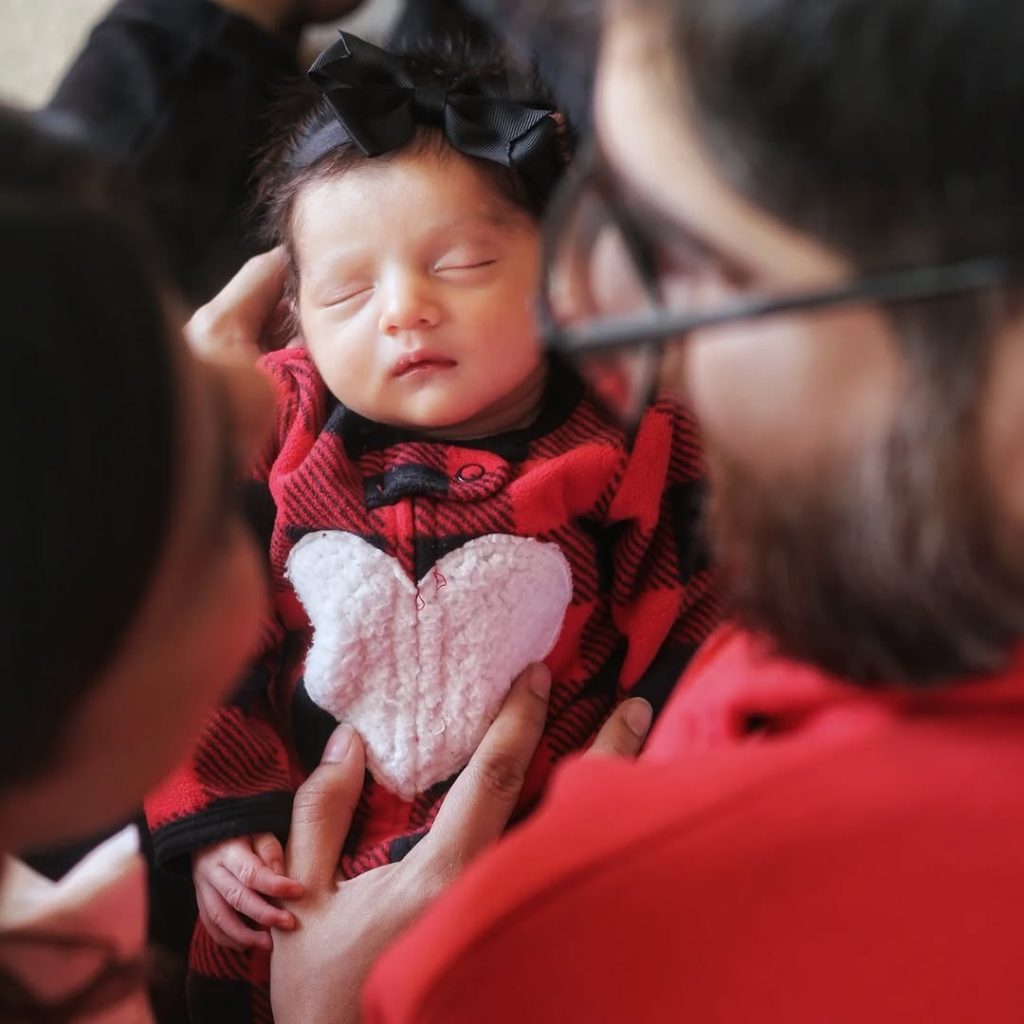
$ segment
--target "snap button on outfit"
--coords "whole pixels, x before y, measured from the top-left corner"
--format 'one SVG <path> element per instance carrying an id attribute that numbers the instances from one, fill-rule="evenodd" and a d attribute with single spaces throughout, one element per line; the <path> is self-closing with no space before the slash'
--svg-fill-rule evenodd
<path id="1" fill-rule="evenodd" d="M 482 478 L 486 472 L 483 466 L 475 463 L 465 465 L 458 470 L 455 477 L 456 481 L 462 483 L 472 483 Z"/>

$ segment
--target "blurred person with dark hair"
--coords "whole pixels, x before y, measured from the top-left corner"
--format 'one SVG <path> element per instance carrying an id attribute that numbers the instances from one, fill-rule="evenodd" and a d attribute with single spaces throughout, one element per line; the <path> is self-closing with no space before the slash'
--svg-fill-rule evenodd
<path id="1" fill-rule="evenodd" d="M 3 276 L 6 367 L 3 403 L 8 492 L 0 506 L 5 542 L 3 657 L 6 695 L 0 761 L 0 848 L 24 850 L 77 838 L 118 821 L 175 762 L 207 709 L 230 686 L 254 635 L 262 585 L 255 553 L 224 486 L 228 458 L 261 435 L 270 410 L 266 385 L 245 367 L 223 371 L 188 358 L 177 332 L 179 314 L 141 235 L 98 165 L 65 121 L 51 116 L 33 118 L 0 110 L 0 235 L 9 255 Z M 143 872 L 130 831 L 100 849 L 84 869 L 56 888 L 21 864 L 6 863 L 0 875 L 0 1020 L 32 1020 L 45 1002 L 59 1021 L 126 1002 L 142 1012 L 147 976 L 136 947 L 144 933 L 144 919 L 125 913 L 143 900 Z M 90 932 L 84 925 L 95 902 L 107 898 L 120 910 Z"/>

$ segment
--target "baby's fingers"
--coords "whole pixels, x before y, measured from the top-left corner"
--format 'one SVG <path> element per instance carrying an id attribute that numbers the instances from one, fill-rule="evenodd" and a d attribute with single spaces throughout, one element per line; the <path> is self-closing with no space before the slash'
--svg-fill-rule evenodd
<path id="1" fill-rule="evenodd" d="M 263 833 L 253 837 L 252 842 L 254 851 L 265 866 L 278 875 L 285 876 L 284 863 L 284 855 L 281 843 L 273 833 Z"/>
<path id="2" fill-rule="evenodd" d="M 271 937 L 267 932 L 256 930 L 246 925 L 235 910 L 230 907 L 222 895 L 208 885 L 199 898 L 200 914 L 203 924 L 216 943 L 223 947 L 235 950 L 242 950 L 250 948 L 270 951 L 273 946 Z"/>
<path id="3" fill-rule="evenodd" d="M 304 893 L 302 885 L 266 865 L 258 853 L 242 853 L 233 849 L 224 858 L 223 865 L 227 870 L 242 887 L 267 896 L 286 899 L 299 899 Z"/>
<path id="4" fill-rule="evenodd" d="M 293 915 L 271 904 L 250 887 L 244 884 L 227 869 L 221 868 L 213 876 L 211 881 L 217 892 L 227 905 L 262 926 L 290 930 L 294 929 L 295 923 Z"/>

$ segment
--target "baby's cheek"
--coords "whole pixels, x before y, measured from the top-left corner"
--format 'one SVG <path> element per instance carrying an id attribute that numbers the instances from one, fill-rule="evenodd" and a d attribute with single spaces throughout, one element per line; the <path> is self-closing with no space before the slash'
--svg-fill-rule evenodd
<path id="1" fill-rule="evenodd" d="M 322 373 L 328 390 L 346 408 L 368 419 L 389 422 L 399 398 L 386 384 L 375 379 L 371 373 L 353 363 L 339 365 L 332 374 Z"/>
<path id="2" fill-rule="evenodd" d="M 542 356 L 542 343 L 531 311 L 529 315 L 509 317 L 499 325 L 492 318 L 487 353 L 498 371 L 507 370 L 514 366 L 520 368 L 527 365 L 535 365 Z"/>
<path id="3" fill-rule="evenodd" d="M 376 389 L 379 384 L 378 362 L 372 350 L 373 346 L 355 344 L 340 330 L 321 330 L 307 334 L 306 344 L 310 354 L 329 390 L 344 404 L 356 409 L 372 404 L 377 400 Z"/>

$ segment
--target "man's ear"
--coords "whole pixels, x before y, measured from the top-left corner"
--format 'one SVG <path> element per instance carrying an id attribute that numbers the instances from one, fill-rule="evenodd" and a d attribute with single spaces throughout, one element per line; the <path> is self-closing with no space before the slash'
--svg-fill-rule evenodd
<path id="1" fill-rule="evenodd" d="M 988 367 L 981 386 L 978 409 L 978 442 L 983 468 L 1004 521 L 1013 528 L 1024 530 L 1024 309 L 1005 323 L 994 338 Z"/>

